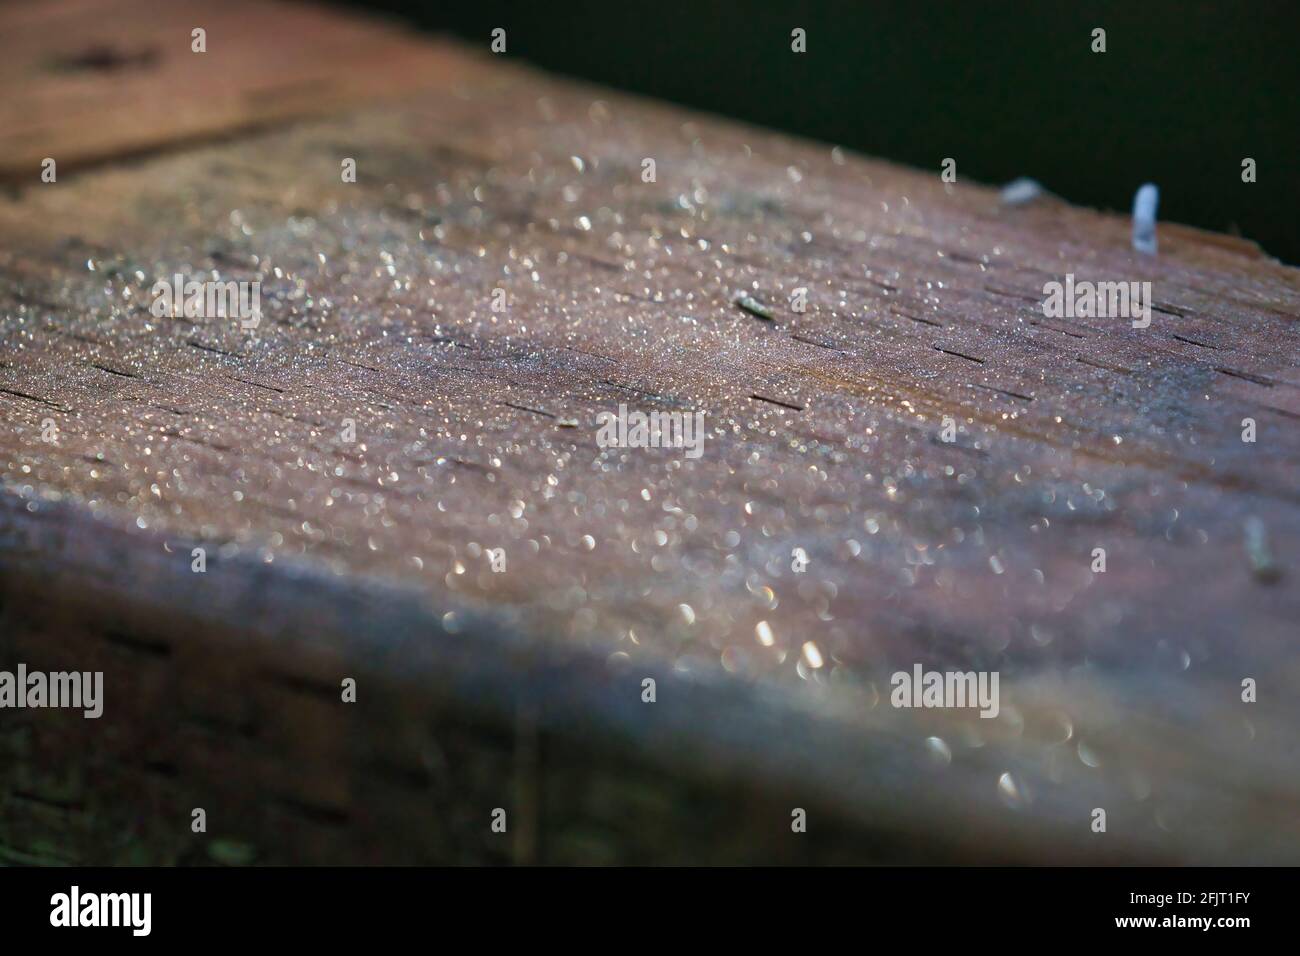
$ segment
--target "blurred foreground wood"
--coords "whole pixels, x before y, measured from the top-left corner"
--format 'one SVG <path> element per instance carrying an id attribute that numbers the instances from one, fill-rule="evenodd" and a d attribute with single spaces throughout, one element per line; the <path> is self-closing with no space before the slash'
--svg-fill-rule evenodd
<path id="1" fill-rule="evenodd" d="M 0 668 L 104 670 L 105 714 L 0 710 L 0 862 L 292 863 L 1299 862 L 1300 462 L 1299 275 L 1245 242 L 1161 223 L 1159 256 L 1131 252 L 1127 219 L 1044 200 L 1008 208 L 994 191 L 540 75 L 498 57 L 308 7 L 239 2 L 208 6 L 135 0 L 0 8 L 0 63 L 9 96 L 0 130 L 0 483 Z M 892 708 L 890 674 L 924 668 L 999 671 L 1001 714 Z M 1097 281 L 1151 281 L 1156 305 L 1149 329 L 1118 319 L 1045 319 L 1043 285 L 1066 275 Z M 261 282 L 263 321 L 250 333 L 233 318 L 153 316 L 153 283 L 174 276 Z M 597 447 L 595 415 L 619 408 L 706 412 L 703 453 Z M 190 53 L 190 28 L 209 22 L 208 53 Z M 57 183 L 40 182 L 43 157 L 59 161 Z M 194 807 L 207 810 L 208 833 L 190 832 Z M 508 811 L 507 835 L 489 829 L 494 808 Z M 791 833 L 792 809 L 808 811 L 807 833 Z M 341 702 L 343 679 L 357 680 L 357 703 Z"/>

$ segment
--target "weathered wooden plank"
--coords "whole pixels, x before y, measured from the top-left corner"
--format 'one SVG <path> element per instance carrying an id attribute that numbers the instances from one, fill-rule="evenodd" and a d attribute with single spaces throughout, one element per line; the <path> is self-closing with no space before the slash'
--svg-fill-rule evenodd
<path id="1" fill-rule="evenodd" d="M 284 123 L 305 116 L 329 114 L 393 92 L 404 92 L 447 80 L 440 72 L 452 61 L 437 55 L 435 47 L 383 22 L 300 4 L 224 0 L 220 3 L 133 0 L 108 7 L 98 0 L 52 0 L 36 4 L 14 4 L 3 13 L 5 30 L 0 37 L 0 84 L 11 93 L 0 106 L 5 149 L 0 159 L 0 177 L 20 183 L 34 181 L 45 158 L 54 158 L 64 172 L 104 161 Z M 203 29 L 202 52 L 196 51 L 195 29 Z"/>
<path id="2" fill-rule="evenodd" d="M 28 713 L 7 743 L 21 774 L 0 789 L 0 842 L 10 852 L 82 859 L 191 859 L 215 852 L 184 828 L 191 805 L 216 806 L 236 858 L 321 861 L 918 860 L 1293 862 L 1297 859 L 1296 652 L 1300 275 L 1242 242 L 1162 224 L 1158 257 L 1133 253 L 1125 220 L 1049 201 L 1007 208 L 995 192 L 538 75 L 446 47 L 416 93 L 358 112 L 24 186 L 0 207 L 1 562 L 6 598 L 3 660 L 96 662 L 110 677 L 104 725 Z M 1000 671 L 1000 717 L 891 708 L 890 674 L 914 666 Z M 261 281 L 264 322 L 251 334 L 232 319 L 154 317 L 152 283 L 173 275 Z M 1123 319 L 1046 319 L 1043 284 L 1064 278 L 1151 282 L 1157 310 L 1144 330 Z M 595 416 L 618 407 L 705 412 L 703 453 L 598 447 Z M 1245 528 L 1259 521 L 1280 579 L 1252 564 Z M 498 805 L 522 824 L 509 845 L 486 830 Z M 814 808 L 807 843 L 788 832 L 794 806 Z M 335 704 L 329 690 L 357 675 L 363 703 Z M 67 753 L 82 754 L 96 779 L 69 779 Z M 142 786 L 160 811 L 142 816 L 130 803 Z M 1240 702 L 1244 677 L 1260 681 L 1259 703 Z M 190 573 L 192 547 L 207 548 L 208 572 Z M 484 550 L 504 548 L 508 570 L 494 574 Z M 659 680 L 656 704 L 641 703 L 643 677 Z M 1093 807 L 1110 815 L 1104 837 L 1089 829 Z M 960 426 L 955 443 L 940 439 L 945 415 Z M 357 183 L 339 177 L 346 157 L 357 159 Z"/>

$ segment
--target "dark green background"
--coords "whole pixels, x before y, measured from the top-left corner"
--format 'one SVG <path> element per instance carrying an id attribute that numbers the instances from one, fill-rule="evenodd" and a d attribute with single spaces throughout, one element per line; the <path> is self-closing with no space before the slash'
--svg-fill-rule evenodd
<path id="1" fill-rule="evenodd" d="M 956 158 L 959 177 L 997 184 L 1024 175 L 1077 204 L 1128 211 L 1138 185 L 1149 180 L 1161 186 L 1160 218 L 1245 235 L 1285 262 L 1300 263 L 1297 113 L 1300 91 L 1300 2 L 1069 3 L 1059 0 L 1032 2 L 875 2 L 798 4 L 767 2 L 542 2 L 526 3 L 371 0 L 363 5 L 395 12 L 425 29 L 454 33 L 487 47 L 494 26 L 508 30 L 508 55 L 556 71 L 788 131 L 937 172 L 943 157 Z M 790 32 L 796 25 L 808 30 L 808 53 L 790 52 Z M 1257 159 L 1257 183 L 1241 183 L 1241 159 Z M 1107 29 L 1107 53 L 1091 53 L 1091 30 Z"/>

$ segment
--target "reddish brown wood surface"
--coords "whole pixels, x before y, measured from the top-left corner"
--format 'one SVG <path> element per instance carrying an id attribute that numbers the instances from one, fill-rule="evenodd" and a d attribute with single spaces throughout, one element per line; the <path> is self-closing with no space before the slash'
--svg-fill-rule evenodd
<path id="1" fill-rule="evenodd" d="M 282 123 L 302 104 L 336 111 L 362 64 L 311 53 L 334 80 L 320 97 L 276 95 L 281 58 L 214 42 L 198 68 L 185 31 L 135 75 L 96 82 L 142 125 L 119 137 L 41 109 L 47 94 L 91 102 L 60 77 L 27 81 L 11 194 L 0 202 L 0 561 L 7 591 L 5 659 L 98 661 L 114 679 L 102 728 L 28 714 L 5 739 L 12 769 L 0 837 L 9 854 L 120 860 L 130 853 L 168 861 L 205 853 L 186 825 L 195 799 L 219 806 L 233 839 L 272 860 L 924 860 L 1295 862 L 1300 848 L 1297 686 L 1300 275 L 1244 242 L 1162 223 L 1157 257 L 1132 252 L 1126 219 L 1049 200 L 1008 208 L 993 190 L 550 78 L 462 48 L 417 44 L 408 92 L 324 121 Z M 914 665 L 1001 672 L 1000 718 L 891 708 L 889 675 Z M 174 274 L 262 281 L 263 325 L 251 335 L 232 320 L 154 318 L 151 285 Z M 705 411 L 704 454 L 597 447 L 594 416 L 619 406 Z M 1064 278 L 1152 282 L 1156 310 L 1146 330 L 1119 319 L 1045 319 L 1043 284 Z M 267 70 L 265 111 L 236 112 L 202 92 L 249 61 Z M 186 114 L 178 126 L 140 109 L 157 67 Z M 51 46 L 48 19 L 21 33 L 26 77 Z M 96 167 L 41 184 L 39 157 L 64 154 Z M 280 6 L 230 4 L 229 30 L 287 15 Z M 497 805 L 525 820 L 507 848 L 485 831 Z M 1257 568 L 1244 537 L 1254 518 L 1280 577 Z M 790 807 L 816 808 L 807 843 L 790 842 Z M 337 702 L 341 677 L 361 679 L 362 703 Z M 101 775 L 68 781 L 69 753 Z M 492 573 L 483 550 L 506 550 L 508 571 Z M 193 135 L 265 127 L 208 145 Z M 209 552 L 207 574 L 190 573 L 191 548 Z M 124 811 L 143 787 L 159 810 Z M 657 703 L 640 702 L 642 678 L 658 678 Z M 961 426 L 955 444 L 939 440 L 945 415 Z M 1108 809 L 1108 833 L 1090 831 L 1094 807 Z M 1241 702 L 1246 677 L 1259 681 L 1258 703 Z M 765 304 L 769 319 L 735 305 L 744 296 Z M 794 289 L 808 289 L 807 312 L 789 308 Z"/>
<path id="2" fill-rule="evenodd" d="M 0 159 L 0 177 L 22 184 L 47 156 L 66 171 L 193 142 L 221 138 L 307 116 L 331 113 L 393 91 L 410 91 L 428 83 L 445 82 L 449 60 L 438 57 L 431 46 L 390 25 L 298 3 L 216 2 L 202 3 L 141 0 L 109 5 L 99 0 L 58 0 L 46 3 L 8 4 L 3 14 L 5 31 L 0 40 L 0 82 L 8 93 L 0 107 L 5 149 Z M 205 53 L 194 52 L 191 33 L 203 28 Z"/>

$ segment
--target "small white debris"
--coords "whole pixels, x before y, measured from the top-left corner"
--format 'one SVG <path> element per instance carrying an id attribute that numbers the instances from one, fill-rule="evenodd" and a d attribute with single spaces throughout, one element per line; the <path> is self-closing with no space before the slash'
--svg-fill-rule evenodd
<path id="1" fill-rule="evenodd" d="M 1153 184 L 1148 183 L 1141 186 L 1135 196 L 1133 208 L 1133 234 L 1132 241 L 1135 251 L 1154 255 L 1157 251 L 1156 224 L 1156 215 L 1158 203 L 1158 188 Z"/>
<path id="2" fill-rule="evenodd" d="M 1045 191 L 1041 184 L 1032 178 L 1020 177 L 1005 185 L 1001 191 L 1001 203 L 1008 205 L 1022 205 L 1033 201 L 1043 195 Z"/>

